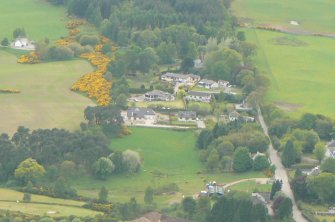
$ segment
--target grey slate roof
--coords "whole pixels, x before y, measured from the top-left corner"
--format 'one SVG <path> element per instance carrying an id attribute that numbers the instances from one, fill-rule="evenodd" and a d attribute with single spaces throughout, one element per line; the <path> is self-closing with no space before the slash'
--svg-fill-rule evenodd
<path id="1" fill-rule="evenodd" d="M 151 115 L 155 115 L 155 113 L 152 109 L 148 108 L 147 108 L 132 107 L 127 110 L 127 116 L 128 118 L 133 117 L 140 118 L 144 118 L 144 116 Z"/>
<path id="2" fill-rule="evenodd" d="M 212 96 L 211 95 L 211 94 L 204 92 L 193 91 L 189 91 L 188 94 L 191 96 L 206 97 Z"/>
<path id="3" fill-rule="evenodd" d="M 180 118 L 191 119 L 195 119 L 197 115 L 196 116 L 196 112 L 192 111 L 179 111 L 178 113 L 178 117 Z"/>

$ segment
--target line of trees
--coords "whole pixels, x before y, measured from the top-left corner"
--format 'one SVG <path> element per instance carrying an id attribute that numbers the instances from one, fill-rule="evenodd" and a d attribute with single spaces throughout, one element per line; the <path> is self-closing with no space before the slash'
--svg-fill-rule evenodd
<path id="1" fill-rule="evenodd" d="M 245 123 L 239 120 L 227 123 L 219 123 L 211 130 L 206 129 L 201 131 L 197 140 L 197 146 L 200 150 L 200 160 L 206 163 L 207 170 L 211 172 L 218 170 L 229 171 L 233 170 L 236 172 L 244 172 L 253 169 L 257 171 L 270 169 L 270 164 L 266 155 L 259 154 L 254 157 L 254 161 L 251 157 L 251 154 L 255 154 L 258 152 L 262 153 L 266 152 L 269 144 L 269 140 L 263 133 L 258 125 L 254 123 Z"/>

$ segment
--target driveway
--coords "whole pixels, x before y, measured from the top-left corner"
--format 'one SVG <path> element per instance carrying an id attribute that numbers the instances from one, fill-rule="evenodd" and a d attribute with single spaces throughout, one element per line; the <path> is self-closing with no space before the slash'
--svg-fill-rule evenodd
<path id="1" fill-rule="evenodd" d="M 292 200 L 293 206 L 293 217 L 295 221 L 300 222 L 308 222 L 302 215 L 296 204 L 294 196 L 290 186 L 286 170 L 284 166 L 282 165 L 281 160 L 277 153 L 277 151 L 273 148 L 272 143 L 271 144 L 270 142 L 268 151 L 271 162 L 276 166 L 275 178 L 283 181 L 282 192 Z M 265 134 L 268 136 L 268 129 L 262 115 L 260 108 L 258 108 L 258 119 L 260 123 Z"/>

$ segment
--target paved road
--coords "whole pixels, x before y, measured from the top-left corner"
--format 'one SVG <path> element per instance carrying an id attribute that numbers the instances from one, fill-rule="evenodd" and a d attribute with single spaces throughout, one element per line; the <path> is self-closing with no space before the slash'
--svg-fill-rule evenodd
<path id="1" fill-rule="evenodd" d="M 282 166 L 281 160 L 277 153 L 277 151 L 273 148 L 272 143 L 270 143 L 268 151 L 271 162 L 276 166 L 275 178 L 277 179 L 281 179 L 283 181 L 282 192 L 286 194 L 289 198 L 291 198 L 293 205 L 293 218 L 294 218 L 296 222 L 308 222 L 302 215 L 296 204 L 293 193 L 289 184 L 288 176 L 287 175 L 286 170 L 283 165 Z M 268 136 L 268 129 L 266 125 L 261 112 L 259 108 L 258 109 L 258 118 L 261 125 L 265 134 Z"/>

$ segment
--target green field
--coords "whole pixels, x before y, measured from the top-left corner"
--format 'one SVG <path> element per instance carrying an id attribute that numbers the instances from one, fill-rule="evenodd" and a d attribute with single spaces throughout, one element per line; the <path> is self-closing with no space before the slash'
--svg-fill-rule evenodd
<path id="1" fill-rule="evenodd" d="M 13 88 L 21 91 L 21 94 L 0 94 L 0 99 L 1 103 L 0 110 L 0 132 L 7 132 L 12 133 L 21 125 L 31 128 L 47 128 L 60 127 L 68 129 L 75 129 L 79 127 L 79 123 L 83 120 L 83 111 L 87 105 L 94 105 L 92 101 L 87 98 L 69 90 L 73 83 L 84 74 L 92 70 L 92 68 L 88 62 L 79 60 L 60 62 L 54 62 L 31 65 L 29 64 L 17 64 L 15 56 L 0 50 L 0 89 Z"/>
<path id="2" fill-rule="evenodd" d="M 270 24 L 275 26 L 293 29 L 297 29 L 320 32 L 330 32 L 335 33 L 335 22 L 334 15 L 335 1 L 331 0 L 297 0 L 293 1 L 287 0 L 234 0 L 232 8 L 233 14 L 239 17 L 245 18 L 256 25 L 261 24 Z M 298 26 L 289 25 L 292 20 L 300 23 L 301 24 Z"/>
<path id="3" fill-rule="evenodd" d="M 335 56 L 334 52 L 335 48 L 335 40 L 330 38 L 307 36 L 300 36 L 260 30 L 245 29 L 246 35 L 248 40 L 257 44 L 258 48 L 258 53 L 256 62 L 259 66 L 269 77 L 272 83 L 265 100 L 276 103 L 281 108 L 292 113 L 293 116 L 298 116 L 304 112 L 319 113 L 335 117 L 335 106 L 334 99 L 335 77 L 334 72 Z"/>
<path id="4" fill-rule="evenodd" d="M 50 4 L 45 1 L 37 0 L 2 0 L 0 10 L 0 39 L 6 38 L 13 39 L 13 30 L 19 27 L 24 27 L 27 35 L 29 39 L 36 41 L 40 41 L 47 37 L 51 40 L 55 40 L 62 36 L 67 36 L 66 21 L 67 20 L 64 7 L 57 7 Z"/>
<path id="5" fill-rule="evenodd" d="M 80 194 L 92 197 L 97 197 L 99 190 L 102 186 L 106 186 L 110 193 L 110 201 L 127 201 L 130 197 L 134 196 L 139 202 L 143 202 L 144 192 L 147 186 L 157 188 L 170 183 L 176 183 L 181 190 L 174 195 L 167 195 L 155 196 L 155 202 L 161 205 L 181 200 L 182 195 L 192 195 L 204 189 L 205 181 L 210 181 L 214 180 L 225 183 L 238 180 L 242 178 L 259 177 L 265 177 L 261 172 L 251 172 L 240 174 L 226 173 L 206 174 L 203 166 L 198 157 L 198 151 L 195 147 L 195 131 L 179 131 L 163 129 L 145 128 L 130 128 L 133 134 L 126 137 L 112 140 L 111 147 L 114 150 L 121 150 L 132 149 L 138 151 L 143 158 L 143 166 L 140 173 L 132 175 L 115 175 L 106 181 L 99 181 L 88 178 L 73 181 L 72 184 L 78 189 Z"/>
<path id="6" fill-rule="evenodd" d="M 23 213 L 38 215 L 61 216 L 68 216 L 72 215 L 84 217 L 85 216 L 93 216 L 99 213 L 98 212 L 82 208 L 80 207 L 85 204 L 84 202 L 54 198 L 38 195 L 32 195 L 31 203 L 23 203 L 21 202 L 23 195 L 23 193 L 8 189 L 0 188 L 0 209 L 8 210 L 13 211 L 19 211 Z"/>

